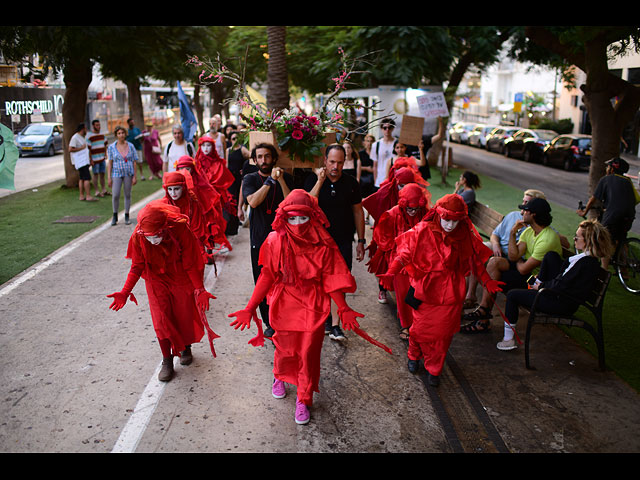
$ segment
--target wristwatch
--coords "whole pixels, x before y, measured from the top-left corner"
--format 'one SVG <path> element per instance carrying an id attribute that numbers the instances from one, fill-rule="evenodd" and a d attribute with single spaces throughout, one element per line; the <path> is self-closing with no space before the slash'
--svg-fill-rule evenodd
<path id="1" fill-rule="evenodd" d="M 366 244 L 364 243 L 366 243 L 366 239 L 362 238 L 360 239 L 358 239 L 358 243 Z"/>

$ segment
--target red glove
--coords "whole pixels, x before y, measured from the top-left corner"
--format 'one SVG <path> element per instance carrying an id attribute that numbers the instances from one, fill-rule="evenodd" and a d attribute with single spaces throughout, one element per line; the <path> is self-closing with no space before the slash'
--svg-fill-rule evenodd
<path id="1" fill-rule="evenodd" d="M 251 320 L 255 312 L 255 307 L 253 310 L 245 307 L 245 309 L 237 311 L 228 315 L 229 318 L 237 317 L 238 318 L 229 325 L 232 326 L 237 330 L 240 327 L 241 331 L 245 328 L 250 328 Z"/>
<path id="2" fill-rule="evenodd" d="M 139 269 L 132 266 L 128 274 L 127 279 L 123 288 L 120 292 L 116 292 L 110 295 L 107 295 L 108 298 L 112 298 L 114 299 L 109 308 L 117 311 L 123 308 L 129 298 L 137 305 L 137 301 L 134 295 L 131 293 L 135 285 L 140 277 L 140 273 Z"/>
<path id="3" fill-rule="evenodd" d="M 347 330 L 353 330 L 359 328 L 359 324 L 357 321 L 358 316 L 363 319 L 364 315 L 353 310 L 349 307 L 338 309 L 338 315 L 342 321 L 343 327 Z"/>
<path id="4" fill-rule="evenodd" d="M 196 304 L 200 310 L 209 311 L 209 299 L 216 299 L 216 297 L 207 291 L 203 288 L 195 291 L 196 299 Z"/>
<path id="5" fill-rule="evenodd" d="M 108 298 L 112 298 L 114 299 L 112 303 L 109 308 L 115 311 L 117 311 L 123 308 L 129 298 L 138 306 L 137 301 L 132 292 L 127 292 L 123 291 L 112 293 L 114 294 L 107 295 Z"/>
<path id="6" fill-rule="evenodd" d="M 506 283 L 492 279 L 488 279 L 484 284 L 485 289 L 486 288 L 489 293 L 493 294 L 502 291 L 501 285 L 506 285 Z"/>
<path id="7" fill-rule="evenodd" d="M 384 274 L 378 275 L 377 276 L 381 285 L 387 290 L 393 290 L 394 288 L 393 282 L 394 282 L 395 275 L 401 271 L 403 267 L 402 263 L 398 260 L 394 260 L 389 267 L 388 271 Z"/>

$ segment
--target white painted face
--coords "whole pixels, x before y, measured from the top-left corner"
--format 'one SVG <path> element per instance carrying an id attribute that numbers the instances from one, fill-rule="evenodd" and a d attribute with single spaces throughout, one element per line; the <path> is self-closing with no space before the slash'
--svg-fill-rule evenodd
<path id="1" fill-rule="evenodd" d="M 455 229 L 459 222 L 459 220 L 446 220 L 441 218 L 440 222 L 442 227 L 445 232 L 449 233 Z"/>
<path id="2" fill-rule="evenodd" d="M 209 142 L 204 142 L 201 147 L 202 151 L 205 155 L 209 155 L 211 152 L 213 148 L 213 144 Z"/>
<path id="3" fill-rule="evenodd" d="M 289 224 L 294 225 L 298 225 L 303 224 L 310 220 L 308 216 L 289 216 L 287 220 Z"/>
<path id="4" fill-rule="evenodd" d="M 172 200 L 176 201 L 177 200 L 182 196 L 183 191 L 183 187 L 180 185 L 176 186 L 169 186 L 167 187 L 167 191 Z"/>
<path id="5" fill-rule="evenodd" d="M 416 215 L 419 209 L 417 208 L 406 207 L 406 211 L 408 215 L 412 217 Z"/>
<path id="6" fill-rule="evenodd" d="M 145 236 L 145 237 L 150 243 L 154 245 L 158 245 L 162 241 L 163 237 L 159 236 Z"/>

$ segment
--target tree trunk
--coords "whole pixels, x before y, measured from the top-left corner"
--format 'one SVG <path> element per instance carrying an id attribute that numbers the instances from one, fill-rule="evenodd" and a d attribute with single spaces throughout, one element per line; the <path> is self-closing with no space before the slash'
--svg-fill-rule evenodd
<path id="1" fill-rule="evenodd" d="M 144 116 L 144 112 L 140 87 L 140 80 L 136 78 L 127 82 L 126 83 L 128 89 L 129 109 L 130 116 L 134 121 L 135 125 L 142 130 L 144 130 L 145 121 Z"/>
<path id="2" fill-rule="evenodd" d="M 194 107 L 196 111 L 196 116 L 199 127 L 199 131 L 200 135 L 198 136 L 203 136 L 205 132 L 205 129 L 203 117 L 203 109 L 202 104 L 200 100 L 200 85 L 196 82 L 194 86 Z"/>
<path id="3" fill-rule="evenodd" d="M 92 79 L 92 62 L 88 60 L 80 61 L 73 61 L 65 66 L 63 71 L 64 75 L 65 88 L 64 103 L 62 109 L 63 117 L 64 157 L 65 179 L 65 185 L 70 188 L 77 188 L 79 176 L 77 171 L 71 162 L 68 146 L 71 138 L 75 133 L 78 125 L 85 122 L 87 99 L 87 91 Z"/>
<path id="4" fill-rule="evenodd" d="M 282 26 L 267 26 L 268 48 L 268 78 L 267 105 L 270 110 L 280 110 L 289 108 L 290 98 L 288 84 L 288 78 L 286 56 L 286 27 Z"/>

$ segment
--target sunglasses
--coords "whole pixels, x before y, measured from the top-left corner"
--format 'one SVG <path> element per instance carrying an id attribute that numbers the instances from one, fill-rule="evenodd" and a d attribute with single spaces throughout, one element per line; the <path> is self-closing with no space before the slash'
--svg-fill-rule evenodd
<path id="1" fill-rule="evenodd" d="M 392 126 L 384 126 L 380 128 L 382 128 L 382 130 L 391 130 L 395 128 Z"/>

